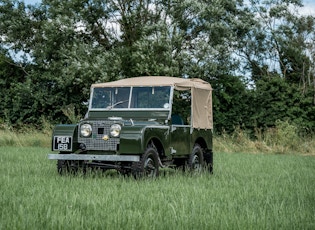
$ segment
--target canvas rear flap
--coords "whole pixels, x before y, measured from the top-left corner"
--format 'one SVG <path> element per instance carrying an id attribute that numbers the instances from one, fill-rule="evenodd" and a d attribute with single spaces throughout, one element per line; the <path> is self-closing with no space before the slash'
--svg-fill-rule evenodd
<path id="1" fill-rule="evenodd" d="M 192 118 L 193 116 L 192 124 L 193 128 L 202 129 L 213 129 L 213 125 L 212 104 L 212 94 L 210 90 L 203 89 L 197 88 L 192 88 Z"/>

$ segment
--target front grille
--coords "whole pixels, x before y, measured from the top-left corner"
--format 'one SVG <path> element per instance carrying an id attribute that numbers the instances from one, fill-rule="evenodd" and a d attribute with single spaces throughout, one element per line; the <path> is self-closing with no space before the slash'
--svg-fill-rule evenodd
<path id="1" fill-rule="evenodd" d="M 80 144 L 81 143 L 85 144 L 86 148 L 86 150 L 94 150 L 113 151 L 117 151 L 120 140 L 119 138 L 111 138 L 109 133 L 110 131 L 110 126 L 115 123 L 112 121 L 87 121 L 83 123 L 87 123 L 91 124 L 92 128 L 92 133 L 91 137 L 85 138 L 79 136 L 78 140 Z M 110 138 L 107 140 L 103 140 L 104 135 L 108 135 Z"/>

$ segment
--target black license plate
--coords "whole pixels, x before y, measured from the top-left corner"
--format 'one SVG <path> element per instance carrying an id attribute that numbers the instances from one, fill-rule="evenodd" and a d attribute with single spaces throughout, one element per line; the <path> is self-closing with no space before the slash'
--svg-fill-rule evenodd
<path id="1" fill-rule="evenodd" d="M 64 151 L 72 151 L 72 137 L 70 136 L 54 136 L 54 143 L 53 150 Z"/>

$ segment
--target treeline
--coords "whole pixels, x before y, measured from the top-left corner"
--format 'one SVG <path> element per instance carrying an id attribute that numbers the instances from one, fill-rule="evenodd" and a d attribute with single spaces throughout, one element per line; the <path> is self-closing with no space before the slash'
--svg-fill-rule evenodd
<path id="1" fill-rule="evenodd" d="M 302 132 L 311 133 L 315 131 L 315 76 L 314 72 L 315 46 L 315 17 L 310 15 L 299 15 L 299 10 L 302 6 L 302 1 L 296 0 L 245 1 L 239 0 L 90 0 L 44 0 L 38 5 L 25 5 L 22 1 L 12 0 L 0 0 L 0 101 L 0 123 L 7 123 L 13 126 L 21 126 L 25 124 L 41 125 L 42 120 L 54 123 L 69 122 L 69 114 L 75 117 L 85 115 L 90 85 L 96 82 L 104 82 L 131 77 L 149 75 L 164 75 L 180 77 L 197 77 L 210 82 L 214 90 L 214 120 L 216 132 L 232 132 L 236 128 L 251 130 L 274 127 L 277 120 L 293 122 Z"/>

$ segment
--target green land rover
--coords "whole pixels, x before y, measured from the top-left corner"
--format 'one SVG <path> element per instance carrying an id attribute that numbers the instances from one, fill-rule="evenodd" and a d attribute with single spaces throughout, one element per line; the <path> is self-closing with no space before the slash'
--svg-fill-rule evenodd
<path id="1" fill-rule="evenodd" d="M 213 129 L 212 108 L 212 89 L 209 83 L 197 78 L 190 79 L 161 76 L 150 76 L 124 79 L 112 82 L 92 84 L 88 111 L 85 118 L 77 124 L 67 125 L 63 124 L 55 126 L 52 137 L 52 150 L 59 154 L 48 154 L 49 159 L 57 160 L 57 169 L 60 174 L 67 172 L 74 172 L 80 169 L 85 170 L 90 167 L 104 169 L 115 169 L 124 174 L 131 174 L 137 177 L 158 177 L 159 169 L 165 167 L 180 167 L 194 171 L 199 171 L 205 169 L 211 173 L 213 169 L 212 133 Z"/>

